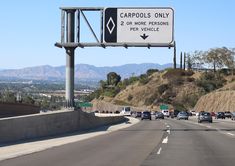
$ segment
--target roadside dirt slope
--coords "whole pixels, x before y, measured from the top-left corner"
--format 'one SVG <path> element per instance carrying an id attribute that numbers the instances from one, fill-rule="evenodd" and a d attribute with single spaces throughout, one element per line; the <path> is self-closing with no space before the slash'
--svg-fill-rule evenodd
<path id="1" fill-rule="evenodd" d="M 197 103 L 194 108 L 196 112 L 203 111 L 213 112 L 226 111 L 235 112 L 235 90 L 231 90 L 227 91 L 218 91 L 210 93 L 201 97 Z"/>

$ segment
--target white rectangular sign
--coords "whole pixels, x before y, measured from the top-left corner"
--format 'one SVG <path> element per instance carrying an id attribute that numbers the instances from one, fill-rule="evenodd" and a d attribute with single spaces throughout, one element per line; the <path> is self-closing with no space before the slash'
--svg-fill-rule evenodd
<path id="1" fill-rule="evenodd" d="M 105 25 L 104 38 L 105 42 L 110 43 L 138 43 L 169 44 L 174 41 L 173 33 L 174 29 L 174 12 L 172 8 L 105 8 L 105 14 L 104 27 Z"/>

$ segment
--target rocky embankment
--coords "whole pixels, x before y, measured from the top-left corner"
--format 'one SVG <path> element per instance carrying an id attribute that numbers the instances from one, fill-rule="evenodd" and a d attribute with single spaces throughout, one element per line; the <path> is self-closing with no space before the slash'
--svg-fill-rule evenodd
<path id="1" fill-rule="evenodd" d="M 201 97 L 197 103 L 194 108 L 196 112 L 203 111 L 213 112 L 226 111 L 235 112 L 235 90 L 229 90 L 225 91 L 218 91 L 210 93 Z"/>

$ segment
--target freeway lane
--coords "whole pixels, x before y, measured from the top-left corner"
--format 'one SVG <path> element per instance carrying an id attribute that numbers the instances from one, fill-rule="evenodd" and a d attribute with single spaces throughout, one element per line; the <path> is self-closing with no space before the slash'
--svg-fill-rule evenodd
<path id="1" fill-rule="evenodd" d="M 111 166 L 137 166 L 141 165 L 145 166 L 149 166 L 153 165 L 158 166 L 170 166 L 174 165 L 189 166 L 211 166 L 234 166 L 235 148 L 235 136 L 225 134 L 228 132 L 234 133 L 234 123 L 218 120 L 211 124 L 207 123 L 198 124 L 195 118 L 191 118 L 190 121 L 170 119 L 162 120 L 142 121 L 134 126 L 104 135 L 50 149 L 40 152 L 0 162 L 0 166 L 73 166 Z"/>
<path id="2" fill-rule="evenodd" d="M 199 124 L 195 123 L 194 120 L 186 121 L 180 120 L 170 120 L 166 120 L 170 127 L 170 134 L 168 137 L 168 143 L 160 145 L 153 151 L 158 152 L 161 147 L 161 154 L 153 153 L 149 155 L 142 165 L 146 166 L 146 165 L 169 166 L 175 165 L 188 166 L 212 166 L 234 166 L 235 148 L 235 137 L 230 136 L 222 133 L 218 130 L 213 128 L 213 125 L 219 126 L 219 122 L 212 124 L 207 123 Z M 210 124 L 210 128 L 206 127 Z M 234 125 L 232 124 L 226 124 L 229 125 Z M 222 127 L 224 128 L 224 124 Z"/>
<path id="3" fill-rule="evenodd" d="M 140 165 L 159 143 L 162 137 L 165 132 L 164 130 L 166 127 L 164 123 L 160 121 L 152 121 L 146 120 L 139 123 L 128 128 L 104 135 L 73 143 L 50 149 L 40 152 L 12 159 L 7 160 L 0 162 L 0 166 L 81 166 L 121 166 L 131 166 Z"/>

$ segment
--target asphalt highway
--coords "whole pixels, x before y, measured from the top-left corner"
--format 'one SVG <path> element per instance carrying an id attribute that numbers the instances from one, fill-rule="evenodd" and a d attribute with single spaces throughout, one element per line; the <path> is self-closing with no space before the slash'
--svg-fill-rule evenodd
<path id="1" fill-rule="evenodd" d="M 235 152 L 235 122 L 230 120 L 214 120 L 214 123 L 204 123 L 198 124 L 195 118 L 191 118 L 189 121 L 183 120 L 169 119 L 161 120 L 144 120 L 130 127 L 104 135 L 99 136 L 88 139 L 39 152 L 7 160 L 1 161 L 0 166 L 137 166 L 141 165 L 145 166 L 149 165 L 164 166 L 171 166 L 175 165 L 186 166 L 234 166 Z"/>

